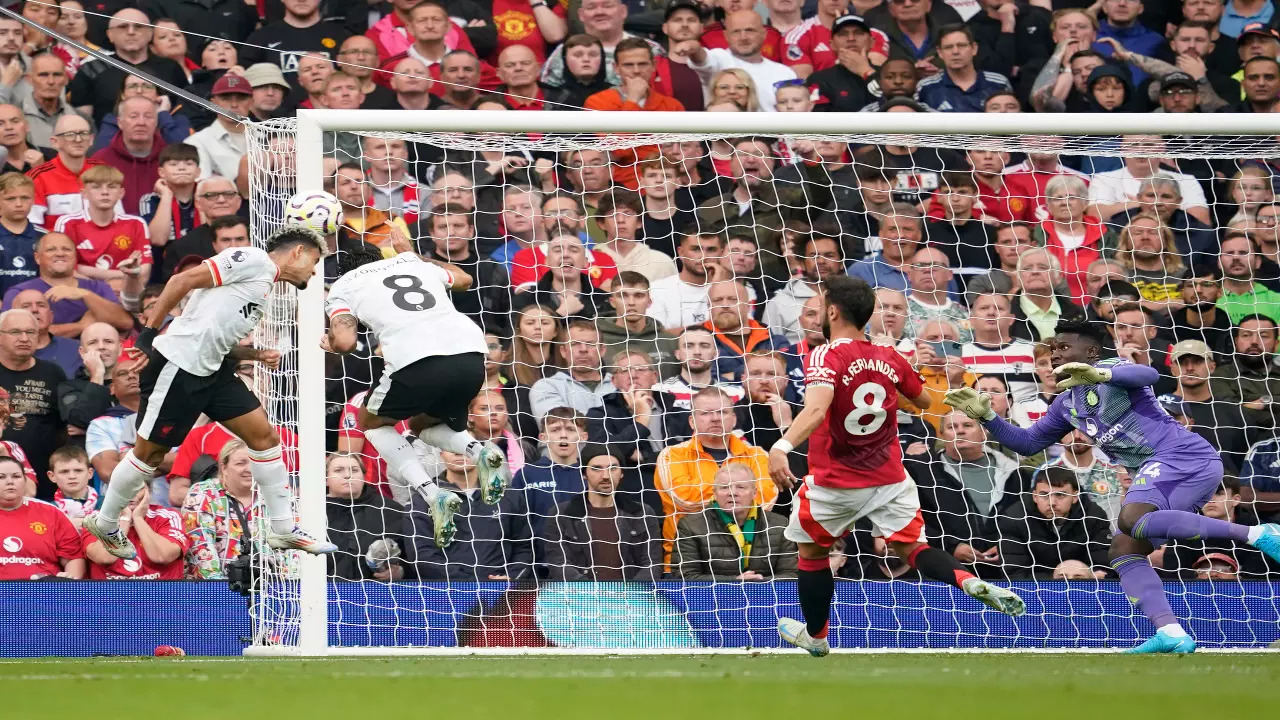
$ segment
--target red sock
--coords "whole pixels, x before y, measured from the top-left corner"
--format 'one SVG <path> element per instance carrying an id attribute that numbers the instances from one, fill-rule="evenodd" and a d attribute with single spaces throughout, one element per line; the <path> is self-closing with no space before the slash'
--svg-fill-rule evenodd
<path id="1" fill-rule="evenodd" d="M 942 550 L 925 545 L 921 545 L 908 556 L 907 561 L 910 567 L 918 569 L 925 577 L 947 583 L 959 588 L 963 588 L 963 583 L 975 576 L 963 568 L 954 557 Z"/>

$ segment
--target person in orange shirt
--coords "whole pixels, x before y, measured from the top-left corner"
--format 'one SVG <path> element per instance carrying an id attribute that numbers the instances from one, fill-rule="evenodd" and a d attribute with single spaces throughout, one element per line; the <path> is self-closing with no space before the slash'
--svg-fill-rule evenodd
<path id="1" fill-rule="evenodd" d="M 373 208 L 369 201 L 369 184 L 361 167 L 355 163 L 343 163 L 335 171 L 333 191 L 343 209 L 343 227 L 353 235 L 378 248 L 385 257 L 392 257 L 396 254 L 392 246 L 397 233 L 406 238 L 412 237 L 403 219 L 385 211 Z"/>
<path id="2" fill-rule="evenodd" d="M 615 50 L 615 69 L 622 81 L 621 86 L 600 91 L 588 97 L 584 104 L 585 109 L 599 111 L 656 111 L 681 112 L 685 111 L 684 105 L 674 98 L 655 91 L 651 84 L 655 68 L 653 52 L 648 42 L 640 38 L 628 37 L 619 42 Z M 618 150 L 613 153 L 613 177 L 615 182 L 633 190 L 639 190 L 639 180 L 636 169 L 637 162 L 657 155 L 658 146 L 646 146 L 633 149 Z"/>
<path id="3" fill-rule="evenodd" d="M 721 388 L 712 386 L 698 391 L 693 395 L 691 421 L 694 434 L 691 440 L 664 448 L 658 458 L 655 482 L 664 510 L 663 534 L 664 542 L 664 562 L 669 562 L 678 521 L 686 515 L 702 512 L 714 498 L 714 479 L 717 472 L 727 464 L 742 464 L 748 466 L 758 481 L 754 502 L 765 511 L 771 509 L 777 501 L 778 491 L 768 472 L 768 458 L 765 451 L 734 434 L 737 423 L 733 399 Z"/>

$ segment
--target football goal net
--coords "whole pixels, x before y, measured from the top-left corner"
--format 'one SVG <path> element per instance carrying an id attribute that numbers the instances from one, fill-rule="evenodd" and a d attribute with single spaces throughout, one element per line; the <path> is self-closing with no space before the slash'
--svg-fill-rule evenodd
<path id="1" fill-rule="evenodd" d="M 949 587 L 923 580 L 860 521 L 836 542 L 831 644 L 837 648 L 1102 648 L 1130 646 L 1153 632 L 1109 567 L 1108 546 L 1131 476 L 1097 448 L 1088 422 L 1036 457 L 1023 457 L 990 442 L 979 425 L 941 404 L 942 392 L 967 385 L 993 395 L 995 411 L 1025 428 L 1047 413 L 1057 391 L 1048 349 L 1058 319 L 1087 319 L 1108 339 L 1102 354 L 1155 367 L 1160 408 L 1220 450 L 1228 477 L 1201 512 L 1249 525 L 1280 513 L 1280 452 L 1273 398 L 1280 390 L 1276 325 L 1280 318 L 1280 116 L 879 113 L 633 113 L 305 110 L 248 128 L 253 236 L 259 243 L 282 223 L 284 203 L 296 192 L 327 190 L 342 202 L 346 221 L 320 276 L 301 292 L 280 286 L 255 341 L 284 351 L 279 370 L 260 370 L 256 386 L 270 415 L 298 444 L 297 498 L 301 522 L 340 545 L 332 558 L 258 556 L 252 653 L 305 655 L 451 652 L 686 652 L 778 648 L 777 619 L 801 616 L 795 589 L 796 547 L 783 536 L 794 496 L 768 479 L 765 454 L 803 407 L 805 357 L 823 343 L 821 278 L 848 272 L 879 288 L 867 335 L 907 356 L 938 400 L 930 409 L 868 407 L 869 422 L 898 424 L 905 474 L 918 487 L 926 537 L 981 577 L 1016 588 L 1029 610 L 1017 620 L 994 613 Z M 464 500 L 453 545 L 437 548 L 424 502 L 378 458 L 356 423 L 357 410 L 382 373 L 381 347 L 364 331 L 354 354 L 323 352 L 325 290 L 350 254 L 368 244 L 389 258 L 407 241 L 419 254 L 461 266 L 473 284 L 452 294 L 455 306 L 482 326 L 489 348 L 485 389 L 472 403 L 467 427 L 504 448 L 516 480 L 498 505 L 481 503 L 466 458 L 419 446 L 423 465 Z M 1202 647 L 1260 647 L 1278 639 L 1280 571 L 1253 548 L 1197 539 L 1158 545 L 1152 556 L 1177 612 Z M 792 472 L 803 478 L 809 461 L 803 446 L 792 454 Z"/>

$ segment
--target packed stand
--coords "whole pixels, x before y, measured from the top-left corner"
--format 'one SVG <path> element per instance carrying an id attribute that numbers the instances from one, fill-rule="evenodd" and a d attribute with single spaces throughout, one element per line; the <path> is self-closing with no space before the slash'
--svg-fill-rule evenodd
<path id="1" fill-rule="evenodd" d="M 327 361 L 327 507 L 332 576 L 350 580 L 767 580 L 795 575 L 797 547 L 782 535 L 793 496 L 770 481 L 765 454 L 803 407 L 805 358 L 823 343 L 822 278 L 848 273 L 876 287 L 878 304 L 867 335 L 900 350 L 938 397 L 934 407 L 897 411 L 905 470 L 920 491 L 928 539 L 984 578 L 1077 580 L 1114 577 L 1105 554 L 1130 477 L 1077 430 L 1041 456 L 1024 460 L 991 442 L 981 424 L 941 403 L 945 390 L 969 386 L 992 395 L 994 412 L 1025 428 L 1044 415 L 1057 392 L 1049 350 L 1057 321 L 1085 319 L 1106 330 L 1106 355 L 1157 368 L 1162 408 L 1221 450 L 1229 477 L 1202 513 L 1241 524 L 1280 515 L 1280 446 L 1272 400 L 1280 389 L 1276 350 L 1280 307 L 1280 172 L 1275 159 L 1174 159 L 1164 137 L 1105 138 L 1091 153 L 1003 152 L 751 137 L 665 144 L 622 150 L 464 152 L 391 136 L 327 135 L 324 181 L 346 214 L 324 274 L 336 280 L 338 255 L 368 245 L 388 258 L 406 240 L 423 256 L 459 265 L 475 282 L 452 301 L 487 333 L 486 389 L 472 401 L 469 431 L 503 448 L 516 477 L 495 512 L 476 498 L 475 469 L 465 456 L 420 447 L 421 460 L 442 487 L 465 498 L 456 542 L 437 548 L 428 511 L 367 444 L 354 418 L 382 371 L 377 347 Z M 550 111 L 871 112 L 1273 112 L 1280 97 L 1280 41 L 1271 0 L 1100 1 L 914 0 L 718 1 L 571 0 L 320 1 L 100 4 L 22 2 L 21 15 L 253 122 L 291 116 L 297 108 Z M 121 519 L 140 557 L 117 561 L 78 527 L 134 439 L 139 379 L 123 353 L 170 276 L 227 248 L 250 245 L 245 126 L 8 18 L 0 18 L 0 418 L 0 578 L 225 578 L 229 562 L 254 548 L 262 521 L 246 447 L 216 422 L 197 427 Z M 1246 547 L 1179 542 L 1162 547 L 1157 565 L 1171 578 L 1260 578 L 1278 569 Z M 913 577 L 868 527 L 854 526 L 831 559 L 842 579 Z M 255 392 L 268 391 L 258 365 L 279 359 L 264 351 L 235 369 Z M 292 147 L 285 141 L 265 153 L 282 178 L 292 175 Z M 790 457 L 797 477 L 807 472 L 803 449 Z"/>

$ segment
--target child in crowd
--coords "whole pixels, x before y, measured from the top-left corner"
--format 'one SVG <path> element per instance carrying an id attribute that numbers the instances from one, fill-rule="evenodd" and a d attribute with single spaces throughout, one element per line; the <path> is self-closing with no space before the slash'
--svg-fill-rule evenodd
<path id="1" fill-rule="evenodd" d="M 196 147 L 183 143 L 167 145 L 159 154 L 158 178 L 154 187 L 154 192 L 143 197 L 141 202 L 144 217 L 147 221 L 150 240 L 157 265 L 163 265 L 163 250 L 170 241 L 183 237 L 193 228 L 205 222 L 195 204 L 195 188 L 200 175 L 199 156 Z"/>
<path id="2" fill-rule="evenodd" d="M 82 191 L 86 208 L 81 212 L 60 217 L 54 230 L 70 237 L 77 249 L 77 272 L 86 278 L 110 281 L 123 281 L 127 273 L 131 275 L 140 272 L 149 277 L 152 258 L 147 224 L 141 217 L 120 213 L 119 208 L 125 193 L 123 172 L 106 164 L 91 168 L 81 175 Z"/>
<path id="3" fill-rule="evenodd" d="M 93 472 L 90 468 L 89 459 L 84 449 L 77 446 L 64 446 L 54 451 L 50 457 L 48 477 L 58 488 L 54 496 L 54 502 L 71 521 L 78 530 L 85 515 L 98 509 L 100 498 L 98 493 L 91 485 Z"/>

